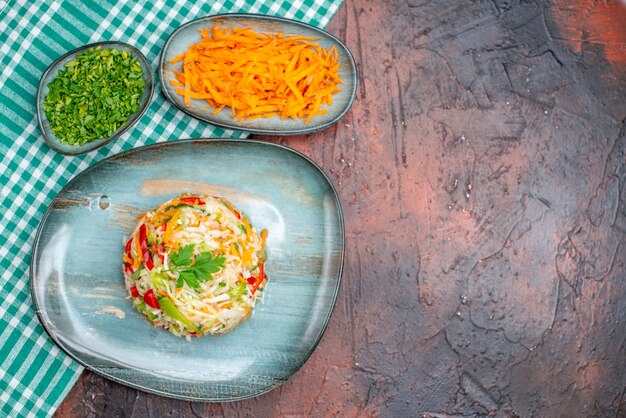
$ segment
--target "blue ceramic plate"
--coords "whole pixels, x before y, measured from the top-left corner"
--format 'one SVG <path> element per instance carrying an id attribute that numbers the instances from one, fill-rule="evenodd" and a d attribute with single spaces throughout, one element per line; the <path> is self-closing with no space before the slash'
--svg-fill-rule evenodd
<path id="1" fill-rule="evenodd" d="M 31 291 L 40 321 L 53 339 L 64 351 L 89 369 L 113 380 L 150 392 L 187 400 L 228 401 L 256 396 L 277 387 L 297 371 L 311 354 L 323 334 L 333 308 L 340 283 L 344 250 L 344 233 L 341 209 L 335 190 L 321 170 L 305 156 L 279 145 L 242 140 L 187 140 L 151 145 L 119 154 L 90 167 L 65 186 L 51 204 L 38 230 L 31 263 Z M 269 279 L 264 301 L 258 304 L 251 318 L 230 333 L 219 337 L 207 336 L 186 341 L 152 325 L 132 308 L 125 289 L 121 269 L 123 243 L 136 221 L 135 216 L 185 191 L 224 196 L 248 215 L 255 226 L 269 230 L 267 245 L 269 257 L 266 269 Z"/>
<path id="2" fill-rule="evenodd" d="M 106 41 L 89 44 L 69 52 L 59 58 L 50 65 L 42 75 L 37 94 L 37 116 L 40 129 L 47 144 L 56 151 L 65 155 L 80 155 L 97 149 L 115 140 L 137 122 L 146 110 L 152 97 L 154 88 L 154 79 L 151 66 L 140 51 L 132 46 L 121 42 Z M 126 123 L 119 127 L 111 136 L 92 141 L 80 146 L 71 145 L 63 143 L 56 137 L 51 128 L 43 107 L 44 100 L 49 91 L 48 85 L 55 79 L 59 71 L 63 70 L 66 64 L 87 50 L 96 47 L 104 49 L 115 49 L 127 52 L 138 60 L 141 66 L 144 83 L 144 90 L 142 95 L 139 99 L 139 110 L 130 116 Z"/>
<path id="3" fill-rule="evenodd" d="M 224 14 L 197 19 L 182 26 L 172 33 L 166 42 L 160 58 L 159 73 L 161 86 L 166 98 L 183 111 L 194 117 L 212 124 L 226 128 L 262 134 L 281 135 L 304 134 L 327 128 L 337 122 L 348 112 L 355 98 L 357 82 L 356 64 L 347 47 L 336 38 L 325 31 L 303 23 L 282 18 L 251 14 Z M 317 43 L 324 48 L 336 47 L 339 55 L 339 74 L 344 83 L 339 86 L 341 91 L 333 97 L 333 105 L 327 108 L 329 113 L 322 115 L 316 115 L 306 126 L 303 120 L 283 119 L 279 117 L 265 118 L 240 122 L 231 115 L 230 108 L 226 108 L 216 115 L 211 114 L 214 110 L 203 100 L 191 100 L 191 107 L 186 107 L 181 96 L 175 92 L 176 88 L 171 85 L 171 81 L 175 79 L 173 69 L 181 70 L 181 63 L 171 64 L 171 59 L 185 52 L 189 46 L 200 41 L 199 29 L 209 29 L 215 26 L 225 28 L 253 28 L 258 32 L 282 32 L 286 35 L 302 35 L 317 38 Z"/>

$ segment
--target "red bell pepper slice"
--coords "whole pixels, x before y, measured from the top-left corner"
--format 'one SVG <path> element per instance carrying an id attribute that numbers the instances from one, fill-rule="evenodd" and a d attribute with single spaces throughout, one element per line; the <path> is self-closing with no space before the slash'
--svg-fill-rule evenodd
<path id="1" fill-rule="evenodd" d="M 125 246 L 125 250 L 126 254 L 130 260 L 132 258 L 131 253 L 131 245 L 133 240 L 132 236 L 128 241 Z"/>
<path id="2" fill-rule="evenodd" d="M 124 265 L 124 268 L 127 273 L 132 274 L 134 273 L 132 266 L 130 263 L 126 262 Z"/>
<path id="3" fill-rule="evenodd" d="M 144 294 L 143 298 L 145 303 L 149 306 L 156 309 L 160 309 L 160 306 L 158 301 L 152 289 L 150 289 Z"/>
<path id="4" fill-rule="evenodd" d="M 134 286 L 130 288 L 130 292 L 132 297 L 137 298 L 135 297 L 139 297 L 139 293 L 136 286 Z"/>
<path id="5" fill-rule="evenodd" d="M 195 196 L 184 196 L 180 198 L 180 202 L 189 205 L 204 205 L 205 203 L 206 202 L 202 200 Z"/>
<path id="6" fill-rule="evenodd" d="M 153 260 L 148 248 L 147 239 L 147 228 L 145 224 L 142 224 L 139 230 L 139 234 L 140 246 L 144 260 L 145 265 L 148 270 L 152 270 L 154 266 Z"/>
<path id="7" fill-rule="evenodd" d="M 257 279 L 255 277 L 251 277 L 247 279 L 248 284 L 252 285 L 256 283 Z"/>
<path id="8" fill-rule="evenodd" d="M 257 278 L 257 281 L 255 282 L 251 291 L 252 294 L 254 294 L 264 279 L 265 276 L 264 271 L 264 264 L 262 261 L 259 266 L 259 274 Z"/>

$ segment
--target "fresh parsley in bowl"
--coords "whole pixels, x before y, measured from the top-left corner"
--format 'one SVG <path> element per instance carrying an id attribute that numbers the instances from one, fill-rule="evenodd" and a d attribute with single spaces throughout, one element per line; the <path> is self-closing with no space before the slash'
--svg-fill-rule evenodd
<path id="1" fill-rule="evenodd" d="M 91 151 L 111 142 L 132 126 L 146 110 L 153 93 L 153 79 L 151 67 L 141 52 L 132 46 L 119 42 L 101 42 L 94 44 L 90 44 L 70 52 L 58 59 L 48 68 L 42 77 L 38 91 L 37 112 L 40 127 L 44 137 L 49 146 L 62 154 L 77 155 Z"/>

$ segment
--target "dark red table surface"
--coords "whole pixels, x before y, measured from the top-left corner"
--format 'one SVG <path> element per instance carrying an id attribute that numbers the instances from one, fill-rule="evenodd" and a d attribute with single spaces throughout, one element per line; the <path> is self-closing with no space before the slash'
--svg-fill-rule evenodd
<path id="1" fill-rule="evenodd" d="M 57 417 L 356 416 L 419 416 L 626 417 L 626 2 L 582 0 L 528 1 L 383 1 L 347 0 L 326 29 L 346 42 L 357 60 L 360 82 L 355 103 L 347 118 L 328 130 L 308 136 L 258 139 L 283 143 L 309 156 L 329 174 L 339 193 L 345 217 L 346 255 L 342 285 L 329 327 L 314 354 L 297 374 L 277 390 L 251 400 L 220 404 L 184 402 L 136 391 L 86 371 L 57 411 Z"/>

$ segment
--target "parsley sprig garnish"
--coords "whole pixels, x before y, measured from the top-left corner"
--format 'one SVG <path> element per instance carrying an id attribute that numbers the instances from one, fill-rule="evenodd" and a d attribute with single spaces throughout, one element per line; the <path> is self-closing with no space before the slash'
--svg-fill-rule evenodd
<path id="1" fill-rule="evenodd" d="M 170 271 L 180 273 L 176 283 L 177 287 L 182 287 L 185 281 L 189 287 L 196 289 L 200 287 L 201 282 L 211 280 L 213 274 L 218 272 L 224 267 L 225 261 L 225 257 L 216 257 L 210 252 L 202 252 L 195 256 L 194 255 L 195 244 L 189 244 L 182 247 L 177 251 L 171 254 L 171 262 Z"/>

